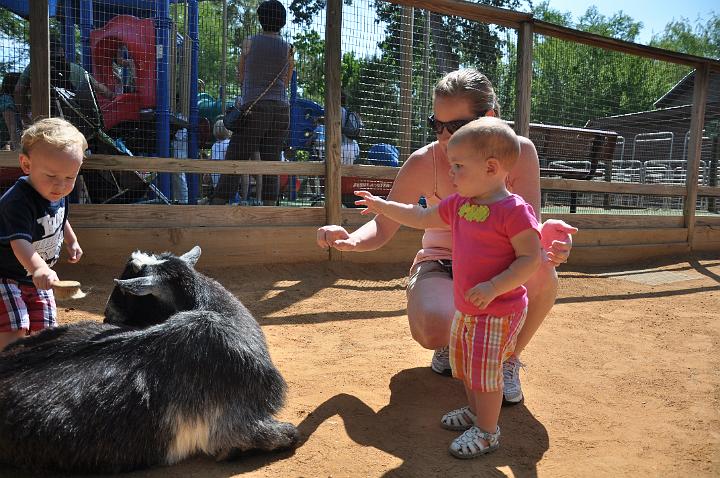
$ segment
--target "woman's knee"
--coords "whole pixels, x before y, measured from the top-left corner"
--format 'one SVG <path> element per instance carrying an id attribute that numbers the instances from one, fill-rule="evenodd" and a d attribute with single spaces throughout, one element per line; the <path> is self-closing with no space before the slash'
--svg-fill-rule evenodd
<path id="1" fill-rule="evenodd" d="M 525 285 L 527 289 L 527 293 L 530 298 L 534 297 L 551 296 L 554 298 L 557 292 L 558 284 L 558 277 L 554 266 L 552 266 L 550 262 L 547 262 L 542 264 L 535 274 L 528 281 Z"/>
<path id="2" fill-rule="evenodd" d="M 429 308 L 417 309 L 408 313 L 408 317 L 412 338 L 425 348 L 434 349 L 448 345 L 451 324 L 452 320 L 452 312 L 443 307 L 427 307 Z"/>

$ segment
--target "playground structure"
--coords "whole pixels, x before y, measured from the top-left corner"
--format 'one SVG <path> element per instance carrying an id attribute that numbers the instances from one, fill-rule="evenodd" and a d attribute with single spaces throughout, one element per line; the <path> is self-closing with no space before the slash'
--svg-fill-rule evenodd
<path id="1" fill-rule="evenodd" d="M 717 61 L 612 40 L 535 20 L 528 14 L 446 0 L 432 3 L 388 2 L 399 5 L 403 28 L 412 28 L 413 10 L 416 18 L 451 15 L 516 31 L 517 68 L 513 77 L 516 93 L 511 109 L 517 132 L 532 137 L 531 78 L 534 38 L 553 39 L 676 65 L 697 73 L 690 104 L 684 106 L 689 116 L 688 127 L 683 134 L 684 155 L 687 166 L 684 182 L 652 183 L 617 181 L 618 172 L 633 169 L 616 159 L 620 151 L 628 151 L 627 138 L 615 138 L 611 169 L 596 166 L 609 164 L 606 155 L 598 155 L 592 139 L 582 143 L 568 137 L 571 128 L 595 129 L 622 136 L 610 126 L 590 124 L 586 126 L 557 125 L 566 137 L 555 135 L 555 144 L 548 144 L 541 159 L 549 174 L 540 181 L 554 209 L 543 210 L 543 216 L 563 219 L 581 228 L 570 262 L 583 263 L 623 262 L 692 251 L 717 250 L 720 243 L 716 227 L 719 221 L 712 206 L 720 195 L 709 166 L 701 175 L 709 180 L 701 182 L 693 171 L 700 171 L 700 155 L 707 149 L 702 130 L 707 126 L 706 113 L 711 111 L 708 95 L 710 73 L 720 69 Z M 322 260 L 329 255 L 315 246 L 313 238 L 317 226 L 328 223 L 356 226 L 366 219 L 355 210 L 341 208 L 348 178 L 366 178 L 389 184 L 399 170 L 395 167 L 363 165 L 341 166 L 339 132 L 342 5 L 331 0 L 326 8 L 325 109 L 314 103 L 304 103 L 305 110 L 293 110 L 293 118 L 324 119 L 325 163 L 310 161 L 275 162 L 181 161 L 165 156 L 124 158 L 112 155 L 95 155 L 88 159 L 86 169 L 116 171 L 155 171 L 178 173 L 268 174 L 304 177 L 324 177 L 324 207 L 233 208 L 201 206 L 118 205 L 81 205 L 73 207 L 74 221 L 92 244 L 103 245 L 98 257 L 125 257 L 128 244 L 156 249 L 160 243 L 173 250 L 199 244 L 216 249 L 223 263 Z M 392 125 L 399 134 L 400 159 L 406 158 L 416 131 L 415 113 L 406 105 L 413 105 L 413 87 L 407 72 L 412 72 L 412 43 L 405 29 L 400 30 L 398 81 L 391 85 L 400 103 L 399 115 Z M 356 261 L 399 260 L 410 257 L 419 244 L 419 232 L 402 229 L 393 241 L 379 252 L 354 255 L 331 252 L 330 258 Z M 612 201 L 635 196 L 665 198 L 674 208 L 658 210 L 653 202 Z M 291 142 L 307 144 L 315 130 L 309 122 L 305 132 L 292 131 Z M 380 138 L 378 131 L 387 118 L 368 122 L 371 136 Z M 224 244 L 241 242 L 244 248 L 228 254 Z M 365 120 L 372 117 L 364 113 L 381 103 L 371 98 L 362 112 Z M 0 164 L 9 165 L 16 159 L 4 153 Z M 567 206 L 576 197 L 576 213 L 568 213 Z M 369 95 L 381 87 L 373 84 L 365 91 Z M 213 104 L 212 97 L 201 97 Z M 138 236 L 139 228 L 147 233 Z"/>

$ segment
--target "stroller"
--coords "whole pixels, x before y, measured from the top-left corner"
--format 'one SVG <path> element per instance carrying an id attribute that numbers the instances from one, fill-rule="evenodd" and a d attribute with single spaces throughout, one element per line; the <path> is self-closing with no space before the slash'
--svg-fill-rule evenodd
<path id="1" fill-rule="evenodd" d="M 59 115 L 73 124 L 84 134 L 91 152 L 98 154 L 121 155 L 133 156 L 120 140 L 115 141 L 104 132 L 101 112 L 87 72 L 85 72 L 85 80 L 77 92 L 57 86 L 51 86 L 52 100 Z M 102 204 L 112 203 L 121 204 L 145 201 L 158 201 L 170 205 L 169 199 L 153 184 L 156 174 L 134 171 L 113 171 L 82 169 L 82 177 L 87 193 L 86 199 L 91 203 Z"/>

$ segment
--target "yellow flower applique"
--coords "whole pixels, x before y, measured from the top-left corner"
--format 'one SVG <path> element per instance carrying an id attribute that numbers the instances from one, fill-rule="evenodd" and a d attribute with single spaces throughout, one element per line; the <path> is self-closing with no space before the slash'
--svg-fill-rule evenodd
<path id="1" fill-rule="evenodd" d="M 483 222 L 489 217 L 490 213 L 489 207 L 485 205 L 476 205 L 467 203 L 462 205 L 458 211 L 458 215 L 468 221 L 473 222 Z"/>

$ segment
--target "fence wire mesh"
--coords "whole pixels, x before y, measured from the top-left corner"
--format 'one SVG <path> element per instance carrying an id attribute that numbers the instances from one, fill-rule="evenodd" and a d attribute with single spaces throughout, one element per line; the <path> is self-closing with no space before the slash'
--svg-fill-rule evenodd
<path id="1" fill-rule="evenodd" d="M 51 13 L 51 52 L 52 114 L 67 117 L 87 136 L 92 154 L 171 157 L 176 159 L 322 161 L 326 158 L 324 137 L 325 57 L 325 2 L 282 1 L 284 8 L 258 11 L 258 0 L 178 0 L 155 2 L 144 0 L 59 0 Z M 533 44 L 530 138 L 538 151 L 542 176 L 623 183 L 682 185 L 686 184 L 694 73 L 691 68 L 535 34 Z M 341 160 L 343 164 L 401 165 L 411 152 L 436 139 L 426 122 L 432 111 L 432 87 L 448 71 L 469 66 L 484 72 L 495 86 L 503 119 L 512 120 L 515 115 L 518 37 L 513 29 L 377 0 L 344 2 L 341 36 L 342 128 Z M 73 199 L 91 203 L 122 202 L 242 204 L 319 205 L 324 201 L 324 178 L 276 176 L 104 171 L 85 170 Z M 0 7 L 0 73 L 2 77 L 2 108 L 17 113 L 15 125 L 0 127 L 0 145 L 17 149 L 17 131 L 31 120 L 29 88 L 29 30 L 26 18 Z M 679 214 L 683 205 L 682 197 L 544 191 L 543 212 L 588 211 L 608 213 Z M 707 103 L 697 184 L 716 187 L 718 171 L 718 107 Z M 352 189 L 363 183 L 379 194 L 388 194 L 390 181 L 344 178 L 342 185 L 343 204 L 352 206 Z M 229 131 L 222 116 L 232 105 L 249 114 Z M 698 198 L 697 214 L 718 214 L 714 198 Z M 18 171 L 5 171 L 3 186 L 7 184 Z M 348 119 L 356 114 L 362 121 L 362 129 Z"/>

